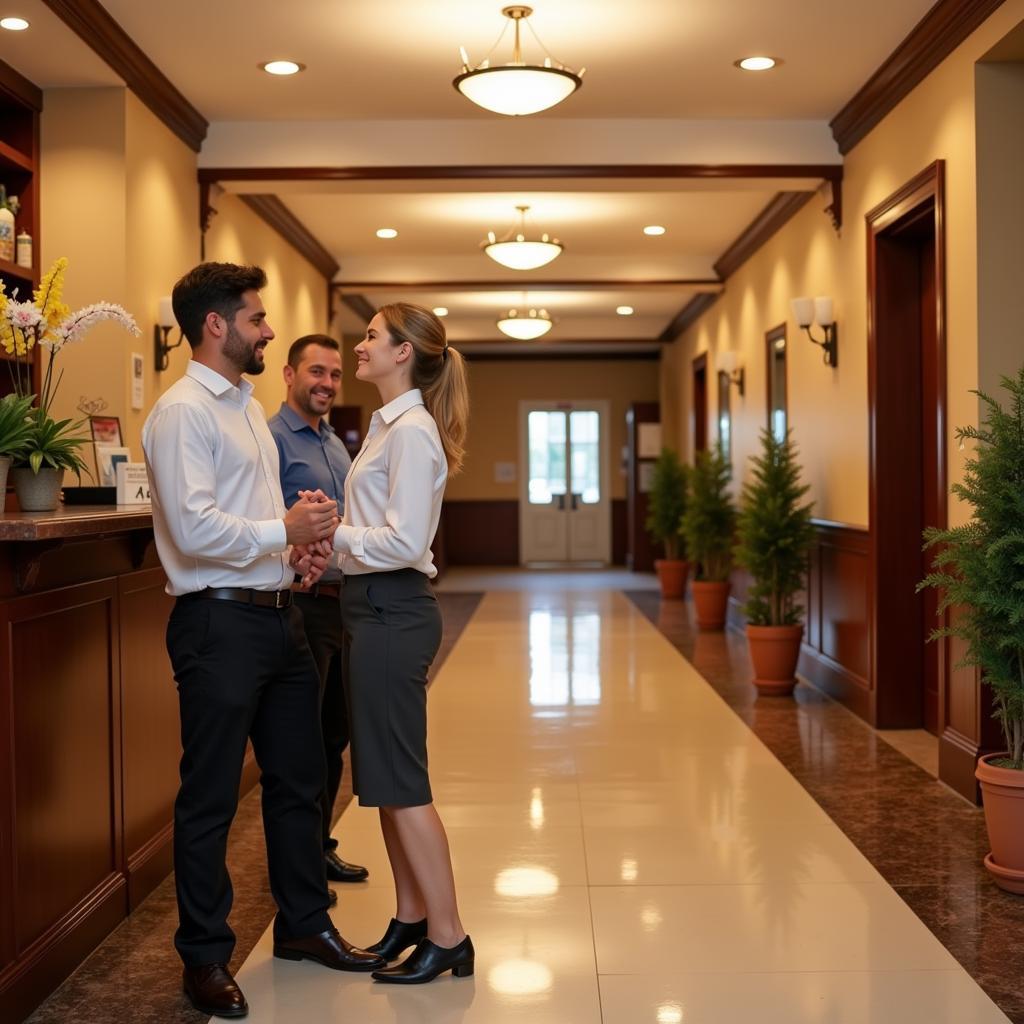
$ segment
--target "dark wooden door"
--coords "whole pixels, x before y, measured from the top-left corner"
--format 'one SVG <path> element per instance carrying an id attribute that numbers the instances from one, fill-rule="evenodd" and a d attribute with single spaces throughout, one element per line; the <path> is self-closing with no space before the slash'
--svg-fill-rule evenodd
<path id="1" fill-rule="evenodd" d="M 692 424 L 692 435 L 694 443 L 694 454 L 707 449 L 707 426 L 708 422 L 707 403 L 707 354 L 705 353 L 694 359 L 692 366 L 693 381 Z"/>

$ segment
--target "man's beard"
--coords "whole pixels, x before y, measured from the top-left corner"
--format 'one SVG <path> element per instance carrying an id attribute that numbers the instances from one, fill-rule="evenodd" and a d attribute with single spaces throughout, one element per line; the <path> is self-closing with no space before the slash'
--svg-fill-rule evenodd
<path id="1" fill-rule="evenodd" d="M 261 374 L 265 368 L 265 363 L 257 357 L 256 348 L 246 343 L 242 338 L 233 324 L 229 323 L 227 335 L 223 349 L 224 356 L 243 373 L 251 375 Z"/>
<path id="2" fill-rule="evenodd" d="M 326 411 L 322 412 L 315 408 L 313 402 L 312 389 L 306 391 L 297 393 L 296 398 L 299 405 L 308 416 L 322 416 L 328 413 L 333 402 L 329 403 Z"/>

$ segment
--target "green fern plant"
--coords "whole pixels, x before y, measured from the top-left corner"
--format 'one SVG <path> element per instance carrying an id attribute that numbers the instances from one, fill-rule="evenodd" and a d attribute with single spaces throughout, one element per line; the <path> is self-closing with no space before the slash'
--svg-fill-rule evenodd
<path id="1" fill-rule="evenodd" d="M 17 461 L 22 465 L 27 465 L 35 475 L 44 467 L 72 470 L 80 480 L 83 471 L 90 475 L 81 453 L 81 446 L 88 441 L 80 432 L 86 421 L 56 420 L 49 417 L 42 408 L 33 408 L 29 416 L 30 431 L 25 445 Z"/>
<path id="2" fill-rule="evenodd" d="M 743 489 L 737 532 L 736 562 L 750 572 L 753 580 L 744 610 L 749 623 L 756 626 L 798 625 L 802 620 L 804 609 L 795 602 L 805 583 L 809 550 L 814 537 L 811 521 L 812 504 L 800 504 L 810 487 L 801 483 L 796 448 L 788 430 L 782 442 L 766 428 L 761 435 L 761 453 L 751 459 L 753 472 Z"/>
<path id="3" fill-rule="evenodd" d="M 698 563 L 696 579 L 702 581 L 727 581 L 731 570 L 736 514 L 728 489 L 731 476 L 731 467 L 721 448 L 698 453 L 695 465 L 690 474 L 691 486 L 686 508 L 681 520 L 681 528 L 690 557 Z"/>
<path id="4" fill-rule="evenodd" d="M 666 560 L 673 561 L 687 557 L 681 531 L 681 518 L 686 508 L 688 487 L 687 468 L 672 449 L 663 448 L 654 466 L 648 498 L 649 502 L 645 528 L 652 537 L 663 544 Z"/>
<path id="5" fill-rule="evenodd" d="M 994 716 L 999 720 L 1010 756 L 994 764 L 1024 771 L 1024 367 L 1015 378 L 1003 377 L 1000 384 L 1010 396 L 1008 409 L 985 392 L 975 391 L 983 406 L 982 427 L 959 427 L 955 435 L 962 441 L 977 442 L 973 453 L 966 461 L 963 482 L 952 486 L 952 492 L 972 509 L 972 518 L 965 524 L 945 529 L 931 528 L 925 531 L 925 549 L 935 550 L 932 569 L 916 589 L 936 588 L 939 592 L 938 614 L 956 608 L 951 625 L 934 629 L 930 638 L 957 637 L 967 644 L 962 666 L 979 667 L 993 694 Z"/>
<path id="6" fill-rule="evenodd" d="M 29 420 L 29 412 L 34 399 L 33 395 L 21 396 L 9 394 L 0 399 L 0 457 L 5 456 L 17 461 L 25 451 L 28 445 L 32 429 Z"/>

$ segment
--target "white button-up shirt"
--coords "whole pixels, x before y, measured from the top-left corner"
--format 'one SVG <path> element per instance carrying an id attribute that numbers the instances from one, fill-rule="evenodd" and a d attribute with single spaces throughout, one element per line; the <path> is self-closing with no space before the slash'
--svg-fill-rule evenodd
<path id="1" fill-rule="evenodd" d="M 447 462 L 435 421 L 425 407 L 420 389 L 411 389 L 373 413 L 367 436 L 346 477 L 344 518 L 334 535 L 334 548 L 341 553 L 340 564 L 344 573 L 352 575 L 414 567 L 432 579 L 436 574 L 430 547 L 438 526 L 447 473 Z"/>
<path id="2" fill-rule="evenodd" d="M 205 365 L 190 360 L 186 373 L 159 398 L 144 425 L 142 439 L 149 477 L 157 551 L 169 579 L 167 593 L 179 595 L 210 587 L 239 587 L 273 591 L 288 588 L 295 574 L 288 565 L 284 502 L 280 485 L 278 452 L 260 403 L 252 397 L 253 385 L 244 378 L 237 387 Z"/>

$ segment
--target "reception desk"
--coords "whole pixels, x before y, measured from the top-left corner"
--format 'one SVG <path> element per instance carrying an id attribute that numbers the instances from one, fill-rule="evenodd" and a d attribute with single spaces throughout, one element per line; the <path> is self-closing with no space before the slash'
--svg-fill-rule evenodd
<path id="1" fill-rule="evenodd" d="M 149 507 L 78 507 L 51 513 L 19 513 L 0 516 L 0 614 L 3 642 L 0 674 L 0 1020 L 4 1023 L 22 1020 L 170 871 L 172 811 L 180 750 L 176 690 L 163 641 L 171 602 L 155 552 Z"/>

